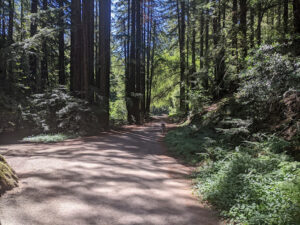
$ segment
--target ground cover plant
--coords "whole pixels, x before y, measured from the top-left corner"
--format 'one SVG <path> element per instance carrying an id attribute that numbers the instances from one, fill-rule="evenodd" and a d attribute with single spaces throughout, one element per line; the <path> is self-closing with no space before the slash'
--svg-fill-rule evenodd
<path id="1" fill-rule="evenodd" d="M 205 201 L 213 205 L 228 222 L 234 224 L 278 224 L 282 225 L 286 224 L 295 225 L 300 223 L 299 178 L 300 172 L 299 151 L 299 108 L 300 102 L 298 97 L 288 97 L 292 95 L 299 96 L 299 65 L 291 60 L 287 55 L 283 55 L 274 50 L 279 47 L 265 46 L 255 52 L 248 60 L 248 69 L 239 74 L 246 78 L 232 97 L 224 99 L 209 107 L 204 108 L 202 112 L 194 116 L 182 126 L 168 133 L 165 139 L 174 155 L 197 167 L 193 175 L 195 191 Z"/>

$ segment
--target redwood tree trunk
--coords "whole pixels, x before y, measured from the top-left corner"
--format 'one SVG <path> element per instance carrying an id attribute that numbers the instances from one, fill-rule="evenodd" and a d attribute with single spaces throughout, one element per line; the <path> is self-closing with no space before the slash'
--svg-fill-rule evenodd
<path id="1" fill-rule="evenodd" d="M 72 0 L 71 5 L 71 79 L 70 84 L 71 90 L 75 96 L 80 97 L 82 96 L 81 89 L 81 81 L 82 83 L 81 76 L 83 71 L 82 58 L 82 32 L 81 11 L 81 1 L 79 0 Z"/>
<path id="2" fill-rule="evenodd" d="M 42 45 L 42 49 L 43 55 L 41 62 L 41 89 L 44 90 L 48 84 L 48 50 L 46 37 L 43 37 Z M 48 8 L 48 0 L 43 0 L 43 6 L 42 8 L 45 12 Z M 46 15 L 48 13 L 44 14 L 43 28 L 45 28 L 47 24 L 46 23 L 47 19 L 48 19 Z"/>
<path id="3" fill-rule="evenodd" d="M 185 99 L 186 101 L 185 92 L 185 69 L 186 71 L 185 64 L 186 66 L 185 59 L 185 30 L 186 26 L 185 21 L 185 1 L 180 0 L 180 8 L 177 0 L 177 4 L 178 21 L 179 33 L 179 40 L 180 60 L 180 110 L 182 113 L 186 113 L 186 104 Z"/>
<path id="4" fill-rule="evenodd" d="M 136 0 L 136 58 L 135 63 L 136 61 L 135 68 L 136 72 L 135 75 L 135 86 L 136 84 L 135 92 L 136 94 L 134 104 L 135 119 L 137 124 L 141 124 L 141 75 L 141 44 L 142 38 L 141 40 L 142 35 L 141 30 L 141 0 Z"/>
<path id="5" fill-rule="evenodd" d="M 293 5 L 294 23 L 294 32 L 295 38 L 294 42 L 295 48 L 294 47 L 296 55 L 299 56 L 300 54 L 300 0 L 295 0 L 293 1 Z"/>
<path id="6" fill-rule="evenodd" d="M 131 3 L 131 7 L 130 12 L 131 16 L 130 41 L 130 53 L 129 60 L 128 81 L 128 92 L 127 101 L 128 121 L 129 123 L 133 123 L 135 119 L 134 109 L 135 99 L 134 92 L 135 94 L 135 86 L 136 66 L 136 16 L 136 0 L 132 0 Z"/>
<path id="7" fill-rule="evenodd" d="M 82 14 L 83 20 L 83 47 L 84 45 L 83 54 L 83 63 L 84 61 L 83 70 L 83 76 L 82 89 L 84 93 L 84 97 L 90 102 L 93 102 L 94 94 L 94 93 L 90 87 L 94 82 L 94 0 L 83 0 L 83 16 Z"/>
<path id="8" fill-rule="evenodd" d="M 242 57 L 245 58 L 246 58 L 248 50 L 247 33 L 247 12 L 248 8 L 247 4 L 247 0 L 240 0 L 240 28 L 242 36 L 242 40 L 241 41 L 243 52 Z"/>
<path id="9" fill-rule="evenodd" d="M 31 54 L 29 59 L 30 63 L 30 81 L 33 91 L 35 91 L 37 87 L 37 79 L 38 81 L 37 74 L 37 57 L 35 53 L 36 52 L 33 48 L 32 50 L 33 54 Z M 35 18 L 32 18 L 30 29 L 30 36 L 33 37 L 37 32 L 37 22 Z M 38 0 L 32 0 L 31 5 L 31 13 L 37 13 Z"/>
<path id="10" fill-rule="evenodd" d="M 111 23 L 111 0 L 102 0 L 99 5 L 100 9 L 99 10 L 99 20 L 100 18 L 99 27 L 99 54 L 100 52 L 99 59 L 99 68 L 100 82 L 99 86 L 100 102 L 101 111 L 100 116 L 100 120 L 104 128 L 109 128 L 109 100 L 110 78 L 110 64 L 111 60 L 110 51 L 110 45 Z"/>
<path id="11" fill-rule="evenodd" d="M 64 2 L 63 0 L 59 0 L 59 6 L 60 8 L 58 25 L 60 30 L 59 31 L 58 37 L 59 45 L 59 56 L 58 61 L 59 79 L 59 83 L 60 85 L 64 85 L 66 84 L 65 67 L 65 52 L 64 33 L 64 12 L 63 8 L 64 6 Z"/>

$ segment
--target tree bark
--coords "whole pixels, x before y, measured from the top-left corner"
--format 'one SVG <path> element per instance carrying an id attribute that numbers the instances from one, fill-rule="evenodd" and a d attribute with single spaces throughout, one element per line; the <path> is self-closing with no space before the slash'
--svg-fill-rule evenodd
<path id="1" fill-rule="evenodd" d="M 209 57 L 209 37 L 210 39 L 209 35 L 210 19 L 210 14 L 209 9 L 206 9 L 205 22 L 205 72 L 203 80 L 203 86 L 205 90 L 208 90 L 209 86 L 209 82 L 208 73 L 210 60 Z M 211 0 L 207 0 L 206 3 L 208 4 L 210 1 Z"/>
<path id="2" fill-rule="evenodd" d="M 70 84 L 71 90 L 75 96 L 80 97 L 82 97 L 81 83 L 82 81 L 81 77 L 83 70 L 83 64 L 82 56 L 83 52 L 82 45 L 82 31 L 81 10 L 81 1 L 79 0 L 72 0 L 71 5 L 71 79 Z"/>
<path id="3" fill-rule="evenodd" d="M 29 77 L 31 86 L 33 91 L 36 91 L 37 87 L 37 79 L 38 81 L 37 72 L 37 58 L 35 49 L 31 49 L 33 53 L 31 54 L 29 59 L 30 63 L 30 75 Z M 31 20 L 30 32 L 30 36 L 33 37 L 37 32 L 37 22 L 35 17 L 34 16 Z M 38 0 L 32 0 L 31 3 L 31 13 L 37 13 Z"/>
<path id="4" fill-rule="evenodd" d="M 109 107 L 110 73 L 110 69 L 111 57 L 110 46 L 111 24 L 111 0 L 102 0 L 99 5 L 100 9 L 99 10 L 99 33 L 100 31 L 99 38 L 99 68 L 100 82 L 99 87 L 100 103 L 101 111 L 100 116 L 100 120 L 104 128 L 109 128 Z"/>
<path id="5" fill-rule="evenodd" d="M 237 16 L 238 14 L 237 9 L 238 11 L 237 7 L 238 9 L 238 4 L 237 0 L 233 0 L 232 15 L 232 48 L 236 50 L 237 48 L 237 30 L 238 16 Z M 236 51 L 233 51 L 233 55 L 235 54 L 234 52 Z"/>
<path id="6" fill-rule="evenodd" d="M 295 53 L 298 57 L 300 54 L 300 0 L 295 0 L 293 1 L 293 5 L 294 23 L 294 37 L 295 35 L 294 41 L 294 45 Z"/>
<path id="7" fill-rule="evenodd" d="M 8 43 L 9 45 L 13 43 L 13 30 L 14 14 L 14 0 L 9 0 L 9 19 L 8 34 Z"/>
<path id="8" fill-rule="evenodd" d="M 131 17 L 130 45 L 129 67 L 128 76 L 128 95 L 127 100 L 128 122 L 132 124 L 133 123 L 135 122 L 134 106 L 135 102 L 135 86 L 136 66 L 136 0 L 132 0 L 131 3 L 131 7 L 130 11 Z"/>
<path id="9" fill-rule="evenodd" d="M 41 62 L 41 90 L 44 90 L 48 84 L 48 49 L 46 37 L 43 37 L 42 46 L 42 50 L 43 54 Z M 42 27 L 45 28 L 46 28 L 47 24 L 47 15 L 46 10 L 48 10 L 48 4 L 47 0 L 43 0 L 42 5 L 43 3 L 42 8 L 44 12 Z"/>
<path id="10" fill-rule="evenodd" d="M 185 1 L 180 0 L 180 7 L 178 1 L 179 0 L 177 0 L 177 4 L 178 22 L 179 40 L 180 60 L 180 112 L 182 113 L 186 113 L 186 109 L 185 82 L 185 74 L 186 70 L 185 65 L 185 27 L 186 29 L 185 22 Z"/>
<path id="11" fill-rule="evenodd" d="M 135 119 L 137 124 L 141 124 L 141 75 L 141 36 L 141 8 L 141 0 L 136 0 L 136 50 L 135 71 L 136 69 L 135 76 L 135 86 L 136 84 L 135 92 L 134 105 Z"/>
<path id="12" fill-rule="evenodd" d="M 259 47 L 261 44 L 261 25 L 263 17 L 262 6 L 261 2 L 259 0 L 258 5 L 258 15 L 257 30 L 257 43 Z"/>
<path id="13" fill-rule="evenodd" d="M 192 22 L 192 40 L 191 44 L 192 58 L 192 66 L 190 82 L 191 89 L 193 89 L 195 88 L 195 84 L 196 78 L 195 79 L 196 67 L 196 25 L 195 27 L 196 18 L 195 20 L 196 14 L 195 1 L 193 1 L 192 4 L 193 24 Z M 202 34 L 201 35 L 202 37 Z"/>
<path id="14" fill-rule="evenodd" d="M 240 0 L 240 28 L 242 36 L 241 44 L 242 44 L 243 53 L 242 55 L 243 59 L 245 59 L 247 55 L 248 51 L 247 32 L 247 10 L 248 12 L 247 0 Z"/>
<path id="15" fill-rule="evenodd" d="M 289 17 L 289 7 L 288 9 L 289 4 L 289 0 L 283 0 L 284 2 L 283 1 L 284 5 L 283 3 L 284 8 L 283 21 L 284 25 L 283 23 L 284 28 L 283 26 L 284 33 L 283 31 L 284 39 L 286 38 L 286 34 L 288 33 Z"/>
<path id="16" fill-rule="evenodd" d="M 90 88 L 94 83 L 94 0 L 83 0 L 83 13 L 82 17 L 83 17 L 82 21 L 83 25 L 83 44 L 84 48 L 83 55 L 83 60 L 84 64 L 83 69 L 83 74 L 82 91 L 83 89 L 85 99 L 89 101 L 91 103 L 93 103 L 94 99 L 94 93 L 92 89 Z"/>
<path id="17" fill-rule="evenodd" d="M 59 29 L 58 39 L 59 43 L 59 54 L 58 61 L 59 79 L 59 84 L 62 85 L 66 85 L 65 66 L 65 52 L 64 33 L 65 35 L 64 26 L 64 11 L 63 6 L 64 8 L 64 2 L 63 0 L 59 0 L 59 5 L 60 9 L 59 14 L 59 19 L 58 23 Z"/>
<path id="18" fill-rule="evenodd" d="M 250 47 L 253 48 L 254 48 L 255 44 L 254 43 L 255 34 L 254 25 L 255 20 L 254 22 L 255 14 L 254 9 L 252 6 L 250 9 L 250 31 L 251 29 L 250 38 Z"/>

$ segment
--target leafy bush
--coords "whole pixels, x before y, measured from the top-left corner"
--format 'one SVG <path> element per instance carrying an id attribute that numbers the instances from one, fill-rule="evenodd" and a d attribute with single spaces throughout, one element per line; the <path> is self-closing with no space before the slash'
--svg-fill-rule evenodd
<path id="1" fill-rule="evenodd" d="M 299 224 L 300 200 L 300 183 L 298 178 L 300 171 L 300 163 L 295 161 L 289 156 L 284 153 L 286 149 L 290 148 L 291 142 L 286 141 L 273 135 L 257 134 L 251 138 L 258 141 L 246 141 L 236 146 L 228 135 L 222 135 L 211 130 L 203 129 L 198 130 L 195 126 L 189 125 L 169 132 L 166 137 L 166 141 L 173 153 L 187 162 L 191 164 L 198 164 L 199 166 L 194 174 L 195 188 L 203 200 L 207 201 L 214 205 L 220 212 L 223 217 L 227 218 L 236 224 L 249 224 L 258 225 L 262 224 L 293 225 Z"/>
<path id="2" fill-rule="evenodd" d="M 87 102 L 83 100 L 75 98 L 69 94 L 66 90 L 62 88 L 58 88 L 46 92 L 42 94 L 36 94 L 32 95 L 29 99 L 30 104 L 27 108 L 22 108 L 22 117 L 25 122 L 35 128 L 40 132 L 49 133 L 57 133 L 61 132 L 66 133 L 79 133 L 84 134 L 95 131 L 99 130 L 101 128 L 97 114 L 97 110 L 95 108 L 91 108 Z"/>
<path id="3" fill-rule="evenodd" d="M 244 105 L 248 108 L 250 116 L 257 120 L 264 120 L 268 118 L 272 112 L 281 115 L 282 111 L 280 107 L 280 102 L 283 98 L 284 93 L 291 89 L 298 90 L 300 89 L 300 61 L 296 58 L 290 58 L 286 55 L 282 55 L 276 51 L 276 47 L 266 45 L 261 47 L 259 50 L 255 51 L 251 57 L 248 57 L 248 68 L 241 74 L 242 82 L 238 92 L 239 100 L 240 104 Z"/>
<path id="4" fill-rule="evenodd" d="M 216 133 L 212 130 L 206 129 L 199 132 L 196 126 L 185 126 L 169 132 L 166 136 L 165 140 L 174 155 L 179 157 L 183 159 L 187 163 L 193 165 L 197 164 L 202 160 L 208 157 L 208 156 L 212 158 L 219 156 L 215 151 L 220 151 L 223 149 L 218 149 L 212 148 L 217 146 L 223 140 L 215 141 Z"/>
<path id="5" fill-rule="evenodd" d="M 299 193 L 293 185 L 293 189 L 285 188 L 295 181 L 300 171 L 300 163 L 294 162 L 287 156 L 283 154 L 275 154 L 266 149 L 264 144 L 257 143 L 256 147 L 250 150 L 249 146 L 238 148 L 234 151 L 228 153 L 224 159 L 213 162 L 207 162 L 205 166 L 201 167 L 196 175 L 196 188 L 203 198 L 216 206 L 221 211 L 221 215 L 243 224 L 264 224 L 268 225 L 273 224 L 295 224 L 299 224 L 300 220 L 296 217 L 299 211 Z M 269 143 L 270 146 L 275 143 Z"/>

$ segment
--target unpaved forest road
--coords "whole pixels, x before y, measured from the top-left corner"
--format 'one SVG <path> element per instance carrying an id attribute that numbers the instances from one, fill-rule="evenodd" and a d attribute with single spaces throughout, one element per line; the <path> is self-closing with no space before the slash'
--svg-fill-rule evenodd
<path id="1" fill-rule="evenodd" d="M 0 218 L 2 225 L 138 225 L 215 225 L 219 224 L 216 216 L 209 210 L 200 205 L 192 195 L 190 183 L 186 178 L 189 170 L 165 154 L 165 149 L 160 141 L 160 125 L 158 120 L 143 127 L 128 128 L 123 131 L 113 132 L 96 137 L 77 139 L 54 144 L 20 144 L 0 146 L 0 154 L 4 155 L 20 177 L 20 187 L 9 192 L 0 198 Z"/>

